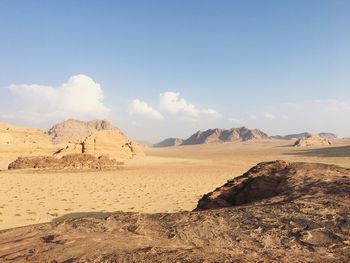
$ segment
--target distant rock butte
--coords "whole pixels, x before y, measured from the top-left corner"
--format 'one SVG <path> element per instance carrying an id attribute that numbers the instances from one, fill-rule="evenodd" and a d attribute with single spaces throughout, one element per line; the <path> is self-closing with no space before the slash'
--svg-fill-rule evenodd
<path id="1" fill-rule="evenodd" d="M 298 147 L 313 146 L 318 146 L 331 145 L 332 143 L 329 139 L 321 138 L 320 136 L 316 135 L 310 135 L 312 136 L 304 137 L 303 137 L 299 139 L 295 142 L 294 146 Z"/>
<path id="2" fill-rule="evenodd" d="M 94 132 L 104 130 L 113 130 L 117 131 L 121 133 L 119 129 L 113 126 L 110 122 L 103 120 L 81 121 L 79 120 L 69 119 L 65 121 L 57 124 L 52 127 L 47 133 L 52 139 L 53 143 L 66 143 L 76 141 L 83 141 L 86 137 L 90 136 Z"/>
<path id="3" fill-rule="evenodd" d="M 225 142 L 246 141 L 264 139 L 269 139 L 270 137 L 265 133 L 257 129 L 249 129 L 245 127 L 240 128 L 224 129 L 210 129 L 203 132 L 199 131 L 187 139 L 183 141 L 182 145 L 206 144 L 209 143 Z"/>
<path id="4" fill-rule="evenodd" d="M 167 147 L 178 146 L 182 144 L 184 140 L 179 138 L 168 138 L 164 140 L 153 145 L 153 147 L 157 147 L 158 148 L 163 147 Z"/>
<path id="5" fill-rule="evenodd" d="M 195 211 L 185 211 L 174 213 L 157 213 L 153 214 L 133 212 L 95 213 L 74 213 L 65 215 L 51 222 L 0 231 L 0 261 L 11 262 L 175 262 L 240 262 L 244 263 L 255 262 L 267 263 L 271 262 L 294 263 L 307 262 L 348 263 L 350 256 L 350 205 L 349 201 L 350 183 L 350 170 L 338 166 L 312 163 L 289 163 L 282 161 L 259 163 L 243 175 L 234 178 L 201 199 Z"/>
<path id="6" fill-rule="evenodd" d="M 271 136 L 271 138 L 276 139 L 288 140 L 295 139 L 300 139 L 306 137 L 310 137 L 312 134 L 308 132 L 304 132 L 302 133 L 294 134 L 290 134 L 282 136 L 281 135 Z M 319 137 L 327 139 L 334 139 L 338 138 L 337 135 L 336 135 L 332 133 L 328 133 L 322 132 L 318 134 Z"/>

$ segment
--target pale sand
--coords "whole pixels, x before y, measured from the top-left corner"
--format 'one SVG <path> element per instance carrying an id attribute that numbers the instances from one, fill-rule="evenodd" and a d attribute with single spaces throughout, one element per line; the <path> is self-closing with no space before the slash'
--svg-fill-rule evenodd
<path id="1" fill-rule="evenodd" d="M 126 163 L 125 168 L 115 171 L 93 172 L 45 172 L 23 171 L 0 171 L 0 229 L 3 229 L 48 221 L 67 214 L 80 212 L 131 211 L 152 213 L 157 212 L 172 212 L 184 210 L 192 210 L 201 196 L 221 185 L 229 179 L 241 174 L 258 162 L 280 159 L 288 161 L 301 161 L 331 163 L 350 168 L 350 141 L 343 141 L 339 140 L 332 147 L 296 148 L 289 146 L 294 142 L 288 141 L 269 141 L 188 146 L 168 148 L 145 148 L 147 157 L 139 157 Z M 0 160 L 0 169 L 5 169 L 8 163 L 13 158 L 3 154 Z"/>

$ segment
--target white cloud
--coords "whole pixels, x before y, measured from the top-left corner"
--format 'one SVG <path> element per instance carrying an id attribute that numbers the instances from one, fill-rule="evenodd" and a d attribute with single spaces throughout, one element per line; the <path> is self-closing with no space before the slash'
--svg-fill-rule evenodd
<path id="1" fill-rule="evenodd" d="M 163 119 L 163 115 L 158 111 L 149 106 L 148 104 L 138 99 L 134 99 L 131 103 L 129 109 L 130 114 L 133 115 L 139 115 L 152 119 L 158 120 Z"/>
<path id="2" fill-rule="evenodd" d="M 160 94 L 159 101 L 159 105 L 162 110 L 166 112 L 174 115 L 178 115 L 192 118 L 197 119 L 203 117 L 218 118 L 222 115 L 215 110 L 209 108 L 207 109 L 200 109 L 196 108 L 193 104 L 187 102 L 184 98 L 180 98 L 180 93 L 170 92 L 165 92 Z"/>
<path id="3" fill-rule="evenodd" d="M 275 116 L 274 115 L 270 113 L 266 113 L 265 115 L 264 113 L 264 117 L 268 119 L 275 119 Z"/>
<path id="4" fill-rule="evenodd" d="M 238 124 L 242 123 L 243 122 L 239 119 L 235 118 L 228 118 L 228 122 L 229 121 L 233 123 Z"/>
<path id="5" fill-rule="evenodd" d="M 103 118 L 107 117 L 110 111 L 103 103 L 104 98 L 101 86 L 88 76 L 80 74 L 70 77 L 67 82 L 57 87 L 32 84 L 31 85 L 25 84 L 18 85 L 14 84 L 10 85 L 8 89 L 13 100 L 13 108 L 11 112 L 14 119 L 22 119 L 37 122 L 43 122 L 47 120 L 67 118 Z"/>

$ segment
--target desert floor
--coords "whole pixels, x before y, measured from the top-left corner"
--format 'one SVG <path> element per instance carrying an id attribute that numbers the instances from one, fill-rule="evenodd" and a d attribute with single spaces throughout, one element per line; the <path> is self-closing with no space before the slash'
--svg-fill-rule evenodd
<path id="1" fill-rule="evenodd" d="M 159 212 L 173 212 L 193 209 L 202 195 L 213 190 L 230 179 L 243 173 L 258 162 L 280 159 L 288 161 L 320 162 L 350 167 L 350 140 L 339 140 L 329 147 L 296 148 L 291 146 L 293 141 L 268 140 L 268 141 L 187 146 L 164 148 L 149 148 L 145 150 L 147 156 L 136 158 L 127 162 L 125 167 L 114 171 L 90 172 L 5 171 L 8 164 L 13 158 L 6 154 L 0 154 L 0 188 L 0 229 L 15 227 L 49 221 L 59 217 L 77 216 L 79 213 L 92 212 L 134 211 L 150 213 Z"/>

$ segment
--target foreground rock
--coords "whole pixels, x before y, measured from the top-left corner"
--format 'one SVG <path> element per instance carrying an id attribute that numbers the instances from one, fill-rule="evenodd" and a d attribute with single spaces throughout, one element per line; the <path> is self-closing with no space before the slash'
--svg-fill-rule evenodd
<path id="1" fill-rule="evenodd" d="M 151 214 L 123 213 L 83 215 L 72 215 L 60 218 L 55 222 L 0 231 L 0 261 L 13 262 L 33 261 L 38 262 L 257 262 L 350 262 L 350 170 L 331 165 L 298 163 L 289 163 L 278 161 L 258 165 L 242 176 L 231 181 L 202 198 L 195 212 L 167 213 Z"/>
<path id="2" fill-rule="evenodd" d="M 164 147 L 169 147 L 178 146 L 182 144 L 183 143 L 183 139 L 177 138 L 166 138 L 168 139 L 164 139 L 164 140 L 153 145 L 153 147 L 159 148 Z"/>
<path id="3" fill-rule="evenodd" d="M 249 129 L 245 127 L 240 128 L 224 129 L 210 129 L 203 132 L 199 131 L 187 139 L 183 141 L 182 145 L 189 145 L 202 144 L 222 142 L 248 141 L 252 140 L 269 139 L 270 137 L 265 133 L 257 129 Z"/>
<path id="4" fill-rule="evenodd" d="M 303 137 L 299 139 L 295 142 L 294 146 L 298 147 L 313 146 L 324 146 L 331 145 L 332 143 L 329 139 L 323 138 L 317 135 L 311 135 L 307 137 Z"/>
<path id="5" fill-rule="evenodd" d="M 111 159 L 107 156 L 103 155 L 98 157 L 88 154 L 70 154 L 58 159 L 51 156 L 18 157 L 14 162 L 9 164 L 8 168 L 9 170 L 26 169 L 46 169 L 51 170 L 74 169 L 114 169 L 120 166 L 123 163 L 118 163 L 115 159 Z"/>

